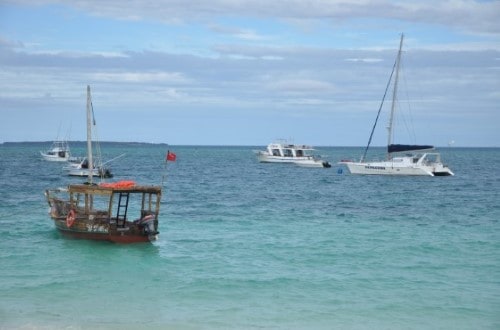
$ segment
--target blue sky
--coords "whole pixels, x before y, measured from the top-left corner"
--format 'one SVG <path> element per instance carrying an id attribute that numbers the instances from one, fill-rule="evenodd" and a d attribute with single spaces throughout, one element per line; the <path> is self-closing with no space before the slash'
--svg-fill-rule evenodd
<path id="1" fill-rule="evenodd" d="M 85 119 L 86 85 L 91 86 L 100 139 L 107 141 L 132 141 L 190 145 L 263 145 L 281 138 L 321 146 L 365 146 L 396 55 L 400 34 L 405 33 L 403 77 L 398 107 L 409 113 L 396 125 L 410 132 L 396 131 L 396 142 L 446 145 L 453 140 L 456 146 L 500 146 L 500 1 L 477 1 L 463 0 L 435 1 L 355 0 L 267 1 L 219 0 L 209 1 L 111 1 L 1 0 L 0 5 L 0 141 L 45 141 L 60 138 L 85 140 Z M 373 144 L 385 145 L 387 115 L 383 114 Z"/>

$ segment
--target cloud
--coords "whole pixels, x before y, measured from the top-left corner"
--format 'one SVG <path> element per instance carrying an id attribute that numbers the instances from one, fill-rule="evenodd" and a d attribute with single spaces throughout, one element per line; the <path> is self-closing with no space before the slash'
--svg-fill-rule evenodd
<path id="1" fill-rule="evenodd" d="M 209 29 L 214 32 L 220 34 L 229 35 L 235 38 L 247 41 L 261 41 L 270 40 L 274 38 L 270 36 L 261 35 L 252 29 L 248 29 L 233 27 L 225 26 L 218 24 L 210 24 Z"/>
<path id="2" fill-rule="evenodd" d="M 121 0 L 108 0 L 104 2 L 97 0 L 17 0 L 12 2 L 17 4 L 22 3 L 32 6 L 48 4 L 63 4 L 99 16 L 111 17 L 126 20 L 146 20 L 151 19 L 171 24 L 200 20 L 211 20 L 215 17 L 225 16 L 240 17 L 262 17 L 284 19 L 301 19 L 305 20 L 328 19 L 335 21 L 344 21 L 352 19 L 369 18 L 381 18 L 420 23 L 427 23 L 450 27 L 471 33 L 496 34 L 500 33 L 500 21 L 497 16 L 500 11 L 500 1 L 451 0 L 447 1 L 423 0 L 419 1 L 391 0 L 314 0 L 307 1 L 299 0 L 216 0 L 210 1 L 182 0 L 142 0 L 128 1 L 125 6 Z M 249 38 L 261 38 L 250 30 L 239 36 Z"/>
<path id="3" fill-rule="evenodd" d="M 384 61 L 382 59 L 378 58 L 349 58 L 344 61 L 353 62 L 359 62 L 372 63 Z"/>
<path id="4" fill-rule="evenodd" d="M 100 115 L 130 112 L 131 119 L 139 112 L 161 126 L 162 119 L 177 118 L 179 123 L 199 120 L 198 126 L 204 126 L 206 118 L 225 119 L 241 129 L 248 122 L 259 123 L 274 120 L 293 122 L 290 117 L 307 118 L 311 124 L 356 126 L 371 126 L 394 61 L 397 45 L 395 27 L 429 23 L 433 25 L 416 28 L 415 39 L 407 39 L 404 64 L 409 84 L 418 91 L 410 94 L 419 106 L 418 113 L 429 122 L 441 116 L 443 123 L 456 123 L 460 120 L 484 125 L 498 122 L 500 45 L 497 41 L 498 21 L 494 18 L 499 2 L 448 1 L 444 2 L 368 1 L 260 1 L 216 0 L 212 2 L 192 1 L 129 1 L 126 6 L 117 1 L 62 1 L 35 0 L 24 2 L 26 6 L 45 4 L 62 4 L 99 17 L 76 14 L 69 36 L 50 34 L 61 26 L 48 24 L 50 32 L 9 33 L 14 27 L 0 31 L 1 101 L 3 111 L 14 109 L 19 113 L 50 113 L 39 118 L 58 118 L 58 114 L 79 113 L 85 103 L 85 86 L 90 83 Z M 390 29 L 359 28 L 368 18 L 372 24 L 394 20 Z M 98 25 L 90 34 L 75 35 L 85 32 L 88 22 Z M 311 27 L 309 31 L 292 25 L 298 22 Z M 60 14 L 60 6 L 54 13 L 50 5 L 52 18 Z M 351 30 L 350 20 L 356 21 L 359 26 Z M 113 33 L 99 35 L 108 26 Z M 433 29 L 438 25 L 444 26 L 436 34 Z M 12 125 L 5 121 L 0 129 Z M 135 20 L 129 23 L 114 19 Z M 469 128 L 468 135 L 478 130 Z M 482 34 L 479 39 L 470 34 Z M 49 42 L 60 37 L 54 45 Z M 126 38 L 115 40 L 118 35 Z"/>
<path id="5" fill-rule="evenodd" d="M 185 78 L 183 74 L 176 72 L 172 73 L 168 72 L 96 72 L 90 75 L 91 79 L 96 81 L 111 82 L 117 82 L 115 81 L 134 83 L 165 83 L 186 84 L 189 80 Z"/>

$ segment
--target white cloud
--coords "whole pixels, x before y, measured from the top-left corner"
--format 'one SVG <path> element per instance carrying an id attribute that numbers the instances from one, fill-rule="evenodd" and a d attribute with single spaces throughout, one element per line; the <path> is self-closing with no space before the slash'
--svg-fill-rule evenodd
<path id="1" fill-rule="evenodd" d="M 297 0 L 219 0 L 207 1 L 185 0 L 145 0 L 127 1 L 126 5 L 120 0 L 109 0 L 105 1 L 89 0 L 10 0 L 14 3 L 32 5 L 52 4 L 56 3 L 63 4 L 88 12 L 94 15 L 110 17 L 127 20 L 142 20 L 151 19 L 171 23 L 175 23 L 196 20 L 210 20 L 214 17 L 226 16 L 261 17 L 287 19 L 318 19 L 345 20 L 361 18 L 382 18 L 434 24 L 451 27 L 465 31 L 490 34 L 500 34 L 500 21 L 497 16 L 500 11 L 500 1 L 487 1 L 455 0 L 445 1 L 425 0 L 417 1 L 395 0 L 314 0 L 307 1 Z M 258 36 L 250 33 L 240 35 L 253 38 Z"/>
<path id="2" fill-rule="evenodd" d="M 379 62 L 383 61 L 383 59 L 377 58 L 349 58 L 344 61 L 353 62 L 359 62 L 372 63 Z"/>
<path id="3" fill-rule="evenodd" d="M 409 39 L 405 53 L 411 61 L 405 62 L 407 70 L 414 74 L 407 82 L 417 84 L 422 108 L 417 112 L 428 121 L 440 117 L 443 123 L 479 123 L 481 128 L 498 122 L 499 86 L 498 64 L 500 45 L 492 34 L 498 33 L 498 20 L 492 20 L 498 5 L 490 2 L 449 1 L 436 4 L 426 1 L 412 3 L 403 1 L 261 1 L 216 0 L 212 2 L 170 1 L 129 1 L 126 6 L 117 1 L 52 1 L 32 0 L 24 4 L 62 3 L 100 16 L 99 22 L 119 32 L 134 30 L 136 36 L 143 36 L 147 41 L 137 46 L 135 39 L 113 47 L 114 38 L 103 34 L 98 43 L 87 43 L 82 49 L 64 50 L 65 43 L 60 41 L 52 48 L 47 44 L 32 46 L 39 40 L 46 41 L 53 37 L 43 33 L 35 40 L 10 41 L 19 37 L 4 31 L 0 41 L 0 83 L 3 87 L 0 98 L 1 110 L 14 109 L 19 113 L 49 112 L 80 113 L 85 103 L 85 85 L 91 84 L 99 114 L 129 112 L 132 119 L 138 109 L 158 122 L 175 114 L 183 120 L 199 121 L 200 127 L 205 124 L 203 120 L 215 114 L 238 126 L 252 120 L 257 123 L 269 120 L 271 114 L 291 123 L 291 117 L 307 118 L 310 123 L 325 125 L 325 117 L 352 132 L 353 136 L 345 138 L 352 144 L 363 121 L 371 124 L 396 55 L 397 33 L 383 28 L 371 34 L 379 39 L 366 46 L 368 35 L 356 40 L 365 29 L 355 30 L 347 38 L 344 31 L 329 30 L 323 35 L 333 34 L 331 41 L 315 43 L 314 29 L 338 27 L 350 19 L 375 18 L 402 20 L 408 26 L 414 23 L 430 23 L 413 39 Z M 170 28 L 156 24 L 168 16 L 168 22 L 204 20 L 177 30 L 183 35 L 152 52 L 141 48 L 153 43 L 162 44 L 149 34 L 157 36 Z M 276 30 L 265 25 L 284 27 L 269 18 L 279 18 L 279 22 L 312 22 L 312 29 L 305 35 L 292 28 L 285 32 L 289 38 L 284 44 Z M 440 24 L 450 39 L 426 35 L 427 31 Z M 118 24 L 113 20 L 102 21 L 102 17 L 143 20 L 145 24 Z M 474 38 L 457 30 L 488 34 L 488 37 Z M 229 17 L 224 23 L 214 24 L 220 16 Z M 183 52 L 190 47 L 189 42 L 200 52 Z M 10 118 L 0 128 L 15 126 Z M 465 134 L 474 135 L 477 129 L 469 129 Z M 39 116 L 50 120 L 57 116 Z"/>
<path id="4" fill-rule="evenodd" d="M 91 73 L 90 78 L 95 81 L 112 82 L 116 81 L 121 82 L 144 83 L 180 83 L 184 84 L 190 82 L 183 74 L 176 72 L 172 73 L 168 72 L 96 72 L 92 74 Z"/>

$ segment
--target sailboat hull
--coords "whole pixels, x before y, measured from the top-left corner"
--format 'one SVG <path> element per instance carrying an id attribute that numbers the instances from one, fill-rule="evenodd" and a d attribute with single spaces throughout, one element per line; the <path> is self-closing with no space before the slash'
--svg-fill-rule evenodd
<path id="1" fill-rule="evenodd" d="M 432 161 L 427 157 L 431 155 L 439 156 L 435 153 L 433 154 L 425 154 L 420 156 L 408 157 L 396 157 L 388 161 L 374 162 L 351 162 L 347 161 L 341 162 L 347 166 L 351 174 L 372 175 L 386 175 L 419 176 L 451 176 L 455 174 L 446 166 L 439 161 Z"/>
<path id="2" fill-rule="evenodd" d="M 397 166 L 392 162 L 384 162 L 380 163 L 344 163 L 348 168 L 351 174 L 372 175 L 392 175 L 415 176 L 434 176 L 434 174 L 428 169 L 417 167 L 411 167 Z"/>

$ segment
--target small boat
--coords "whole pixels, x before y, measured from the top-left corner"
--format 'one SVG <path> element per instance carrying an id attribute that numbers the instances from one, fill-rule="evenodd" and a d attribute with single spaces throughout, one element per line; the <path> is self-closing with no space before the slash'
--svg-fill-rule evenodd
<path id="1" fill-rule="evenodd" d="M 67 175 L 71 176 L 88 177 L 89 173 L 92 173 L 92 176 L 96 177 L 109 178 L 113 177 L 113 175 L 110 170 L 110 169 L 103 166 L 98 166 L 94 161 L 94 166 L 89 170 L 88 160 L 85 156 L 84 158 L 76 162 L 68 162 L 69 165 L 62 168 L 67 172 Z"/>
<path id="2" fill-rule="evenodd" d="M 69 160 L 71 156 L 70 155 L 70 150 L 69 145 L 67 141 L 54 141 L 49 149 L 45 151 L 40 151 L 40 153 L 43 159 L 47 161 L 61 162 L 65 162 Z"/>
<path id="3" fill-rule="evenodd" d="M 49 213 L 54 222 L 56 228 L 63 234 L 70 237 L 83 239 L 109 241 L 119 243 L 149 242 L 157 239 L 158 231 L 158 221 L 162 191 L 161 186 L 138 185 L 133 181 L 121 181 L 110 183 L 102 182 L 98 184 L 93 182 L 92 147 L 89 134 L 87 138 L 88 182 L 81 184 L 70 184 L 67 188 L 47 189 L 45 195 L 50 208 Z M 87 87 L 87 126 L 89 132 L 91 123 L 90 118 L 90 87 Z"/>
<path id="4" fill-rule="evenodd" d="M 113 183 L 92 184 L 94 183 L 68 185 L 67 189 L 47 189 L 45 195 L 50 207 L 50 216 L 53 220 L 56 228 L 64 235 L 69 237 L 83 239 L 108 241 L 118 243 L 133 243 L 153 241 L 158 238 L 158 220 L 161 196 L 161 186 L 141 186 L 132 181 L 120 181 Z M 133 212 L 137 213 L 133 220 L 129 220 L 129 216 Z"/>
<path id="5" fill-rule="evenodd" d="M 63 166 L 63 170 L 70 176 L 87 177 L 90 175 L 95 177 L 108 178 L 114 177 L 113 176 L 110 169 L 102 164 L 100 156 L 99 158 L 94 157 L 92 149 L 93 144 L 92 137 L 92 125 L 95 125 L 95 119 L 92 118 L 93 112 L 91 96 L 89 87 L 87 91 L 87 101 L 88 105 L 87 114 L 87 157 L 78 157 L 80 158 L 73 157 L 69 158 L 67 166 Z M 98 150 L 97 154 L 101 155 L 99 144 L 95 144 Z M 92 167 L 88 165 L 92 163 Z M 116 158 L 122 157 L 120 156 Z M 109 161 L 105 163 L 111 162 Z"/>
<path id="6" fill-rule="evenodd" d="M 268 145 L 266 151 L 256 151 L 259 162 L 266 163 L 290 163 L 306 167 L 321 167 L 328 168 L 332 165 L 327 161 L 322 160 L 319 156 L 311 154 L 315 150 L 312 146 L 291 144 L 284 141 L 278 141 Z"/>
<path id="7" fill-rule="evenodd" d="M 433 145 L 419 145 L 397 144 L 393 144 L 393 124 L 397 99 L 399 73 L 403 41 L 403 33 L 401 36 L 399 49 L 393 69 L 380 107 L 364 153 L 360 161 L 341 160 L 340 164 L 345 164 L 349 170 L 351 174 L 376 175 L 395 175 L 418 176 L 453 176 L 454 174 L 448 167 L 442 163 L 440 154 L 434 151 Z M 382 107 L 385 97 L 394 73 L 395 73 L 392 100 L 392 105 L 389 118 L 388 131 L 388 139 L 386 160 L 369 162 L 365 161 L 366 154 L 370 145 L 371 141 Z"/>

